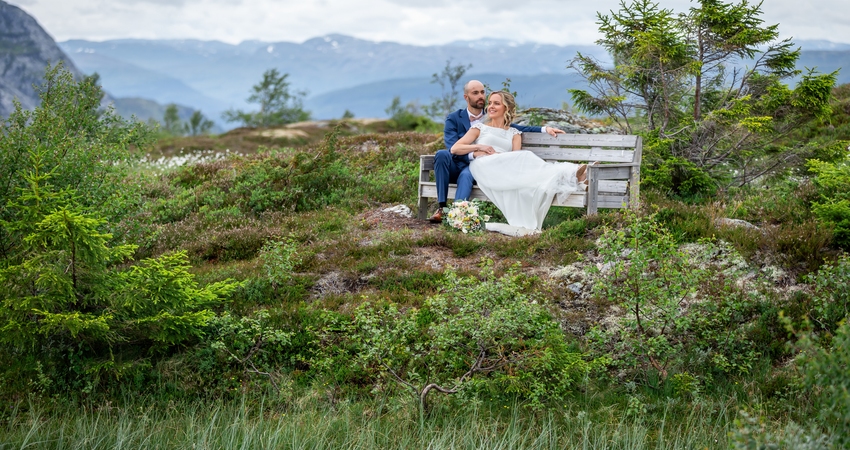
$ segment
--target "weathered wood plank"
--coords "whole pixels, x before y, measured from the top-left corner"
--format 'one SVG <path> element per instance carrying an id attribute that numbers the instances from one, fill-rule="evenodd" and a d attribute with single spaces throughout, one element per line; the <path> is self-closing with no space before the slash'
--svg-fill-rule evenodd
<path id="1" fill-rule="evenodd" d="M 523 147 L 527 144 L 532 145 L 554 145 L 571 147 L 572 146 L 596 146 L 600 147 L 635 148 L 638 136 L 633 135 L 581 134 L 560 134 L 554 137 L 546 133 L 523 133 L 522 136 Z"/>
<path id="2" fill-rule="evenodd" d="M 628 180 L 632 167 L 607 167 L 604 165 L 599 165 L 596 169 L 596 176 L 598 180 Z"/>
<path id="3" fill-rule="evenodd" d="M 640 171 L 642 156 L 642 139 L 639 135 L 636 143 L 634 159 L 635 166 L 630 173 L 629 182 L 631 188 L 630 193 L 630 207 L 635 208 L 639 208 Z"/>
<path id="4" fill-rule="evenodd" d="M 542 159 L 549 161 L 560 161 L 591 162 L 598 161 L 602 162 L 623 163 L 628 163 L 633 161 L 634 157 L 634 152 L 625 150 L 608 150 L 597 148 L 585 149 L 563 148 L 529 148 L 523 147 L 523 150 L 531 151 Z"/>
<path id="5" fill-rule="evenodd" d="M 628 208 L 629 201 L 627 196 L 612 196 L 598 195 L 596 205 L 598 209 L 615 209 Z M 586 194 L 572 194 L 567 200 L 566 204 L 560 204 L 557 200 L 551 205 L 555 206 L 582 207 L 589 206 L 585 201 Z M 580 198 L 580 202 L 573 201 Z"/>
<path id="6" fill-rule="evenodd" d="M 628 191 L 628 182 L 624 181 L 608 180 L 599 180 L 599 192 L 603 195 L 625 195 Z M 419 183 L 423 186 L 429 188 L 425 191 L 431 194 L 432 192 L 436 198 L 436 183 L 432 181 Z M 450 184 L 449 189 L 456 189 L 456 184 Z M 476 185 L 472 189 L 480 190 Z"/>
<path id="7" fill-rule="evenodd" d="M 418 202 L 418 206 L 417 217 L 421 220 L 425 220 L 428 216 L 428 208 L 429 204 L 428 197 L 420 197 Z"/>
<path id="8" fill-rule="evenodd" d="M 431 182 L 421 184 L 419 188 L 419 193 L 420 197 L 437 198 L 437 192 L 436 183 Z M 473 187 L 473 189 L 470 198 L 482 200 L 489 201 L 485 194 L 478 187 Z M 456 194 L 457 187 L 453 184 L 449 184 L 447 199 L 454 199 Z"/>
<path id="9" fill-rule="evenodd" d="M 434 155 L 420 155 L 420 171 L 434 171 L 434 162 L 435 158 Z"/>
<path id="10" fill-rule="evenodd" d="M 631 163 L 634 159 L 634 151 L 621 150 L 586 149 L 536 148 L 534 149 L 527 149 L 546 161 L 563 161 L 581 163 L 592 162 L 596 161 L 610 163 Z M 421 168 L 429 171 L 434 169 L 434 155 L 420 155 Z"/>
<path id="11" fill-rule="evenodd" d="M 600 192 L 597 198 L 597 208 L 612 209 L 616 209 L 628 207 L 629 203 L 629 197 L 624 194 L 610 194 L 608 195 L 604 192 Z M 587 192 L 578 192 L 571 194 L 565 198 L 556 197 L 552 204 L 553 206 L 572 207 L 582 208 L 586 206 Z M 430 185 L 424 185 L 420 187 L 420 197 L 425 199 L 430 198 L 436 198 L 437 193 L 436 186 L 432 184 Z M 476 187 L 472 191 L 471 198 L 486 201 L 490 201 L 481 190 Z M 448 192 L 448 198 L 453 199 L 456 193 L 456 186 L 450 185 Z M 423 213 L 420 209 L 420 219 L 427 219 L 427 211 Z"/>

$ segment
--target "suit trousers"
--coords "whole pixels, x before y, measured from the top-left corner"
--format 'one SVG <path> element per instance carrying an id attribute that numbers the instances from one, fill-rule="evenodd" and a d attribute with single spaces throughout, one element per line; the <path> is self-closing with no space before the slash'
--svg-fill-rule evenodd
<path id="1" fill-rule="evenodd" d="M 457 185 L 455 200 L 468 200 L 471 194 L 474 181 L 469 169 L 469 163 L 467 154 L 458 157 L 454 157 L 449 150 L 444 149 L 437 152 L 435 156 L 434 167 L 436 182 L 438 202 L 443 203 L 447 201 L 448 189 L 448 185 L 454 181 Z"/>

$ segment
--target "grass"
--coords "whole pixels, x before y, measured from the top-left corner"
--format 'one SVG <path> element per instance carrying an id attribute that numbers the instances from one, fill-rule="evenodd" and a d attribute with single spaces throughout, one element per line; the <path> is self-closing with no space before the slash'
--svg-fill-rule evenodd
<path id="1" fill-rule="evenodd" d="M 255 403 L 249 400 L 205 403 L 200 402 L 157 404 L 134 400 L 126 405 L 59 406 L 49 409 L 29 404 L 12 405 L 0 428 L 0 449 L 25 448 L 54 449 L 74 448 L 99 449 L 141 448 L 248 449 L 520 449 L 727 449 L 731 411 L 723 405 L 699 405 L 680 414 L 681 407 L 669 402 L 662 407 L 656 419 L 603 407 L 589 413 L 572 404 L 536 414 L 517 405 L 475 405 L 458 409 L 446 401 L 422 421 L 414 408 L 398 400 L 386 399 L 369 402 L 344 402 L 331 405 L 306 397 L 289 404 Z"/>

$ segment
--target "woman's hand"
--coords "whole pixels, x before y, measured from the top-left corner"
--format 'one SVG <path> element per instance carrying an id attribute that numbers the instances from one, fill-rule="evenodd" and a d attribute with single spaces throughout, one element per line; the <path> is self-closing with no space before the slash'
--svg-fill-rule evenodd
<path id="1" fill-rule="evenodd" d="M 485 145 L 478 145 L 478 148 L 474 151 L 478 153 L 474 156 L 480 156 L 491 155 L 496 153 L 495 149 L 491 146 Z"/>
<path id="2" fill-rule="evenodd" d="M 486 145 L 482 145 L 478 144 L 480 145 L 475 145 L 476 149 L 472 152 L 473 158 L 477 158 L 491 155 L 496 153 L 495 149 L 491 146 Z"/>

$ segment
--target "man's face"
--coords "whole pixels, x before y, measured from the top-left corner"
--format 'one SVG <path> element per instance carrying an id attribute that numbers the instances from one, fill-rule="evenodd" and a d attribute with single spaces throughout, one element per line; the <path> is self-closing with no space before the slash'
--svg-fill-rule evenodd
<path id="1" fill-rule="evenodd" d="M 469 107 L 477 109 L 483 109 L 485 105 L 486 94 L 483 84 L 479 82 L 473 82 L 469 84 L 467 91 L 464 93 L 464 97 Z"/>

